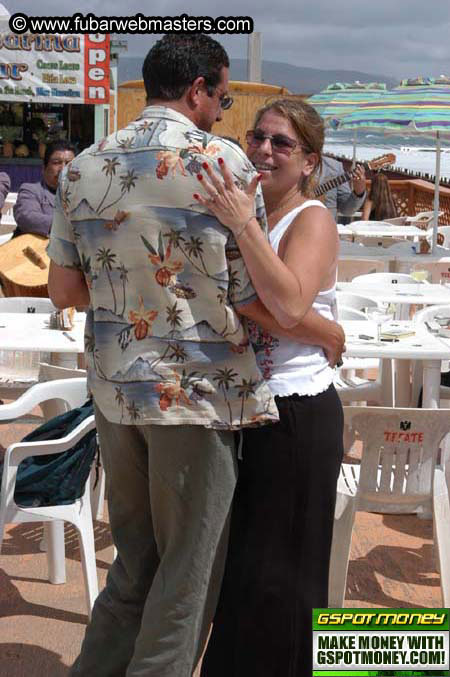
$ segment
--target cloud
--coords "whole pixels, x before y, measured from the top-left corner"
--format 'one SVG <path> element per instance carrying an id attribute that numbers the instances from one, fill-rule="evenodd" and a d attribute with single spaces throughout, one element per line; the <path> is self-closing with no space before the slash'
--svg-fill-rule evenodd
<path id="1" fill-rule="evenodd" d="M 268 0 L 252 3 L 251 10 L 239 0 L 228 0 L 226 4 L 218 3 L 214 6 L 210 0 L 191 0 L 189 6 L 172 0 L 155 0 L 144 7 L 141 0 L 130 0 L 125 6 L 122 0 L 108 0 L 108 15 L 132 15 L 138 12 L 153 16 L 175 16 L 186 12 L 193 16 L 241 15 L 249 13 L 255 21 L 255 29 L 263 33 L 263 59 L 325 69 L 350 69 L 383 74 L 400 78 L 419 74 L 436 75 L 449 72 L 448 36 L 450 32 L 450 19 L 447 0 L 376 0 L 301 0 L 295 3 L 290 0 L 277 0 L 276 4 Z M 247 50 L 247 36 L 222 36 L 218 38 L 233 57 L 245 57 Z M 39 14 L 58 14 L 69 15 L 75 11 L 73 5 L 59 0 L 39 0 Z M 144 56 L 158 36 L 127 36 L 130 55 Z M 12 11 L 24 11 L 30 14 L 37 14 L 36 0 L 6 0 L 5 5 Z M 105 4 L 99 0 L 78 0 L 76 11 L 105 14 Z"/>

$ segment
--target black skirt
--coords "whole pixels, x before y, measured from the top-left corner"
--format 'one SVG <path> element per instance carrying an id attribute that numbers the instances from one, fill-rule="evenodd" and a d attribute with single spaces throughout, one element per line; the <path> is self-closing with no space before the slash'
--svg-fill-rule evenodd
<path id="1" fill-rule="evenodd" d="M 219 603 L 201 672 L 201 677 L 310 677 L 312 673 L 312 608 L 327 607 L 328 576 L 337 480 L 343 453 L 343 414 L 341 404 L 334 387 L 330 386 L 329 390 L 315 396 L 276 397 L 281 421 L 274 425 L 244 430 L 243 435 L 243 459 L 240 463 L 238 482 L 234 501 L 227 563 Z"/>

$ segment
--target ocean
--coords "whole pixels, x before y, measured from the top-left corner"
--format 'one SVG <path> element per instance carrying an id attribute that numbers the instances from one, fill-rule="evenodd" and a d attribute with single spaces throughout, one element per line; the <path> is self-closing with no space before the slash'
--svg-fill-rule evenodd
<path id="1" fill-rule="evenodd" d="M 379 134 L 372 132 L 361 132 L 357 134 L 356 145 L 356 159 L 367 161 L 386 153 L 394 153 L 396 157 L 395 166 L 403 169 L 407 169 L 422 173 L 435 174 L 435 143 L 433 139 L 425 136 L 404 136 Z M 325 151 L 340 156 L 353 157 L 353 132 L 347 131 L 337 131 L 327 130 L 325 142 Z M 441 176 L 450 179 L 450 139 L 442 139 L 441 144 Z"/>

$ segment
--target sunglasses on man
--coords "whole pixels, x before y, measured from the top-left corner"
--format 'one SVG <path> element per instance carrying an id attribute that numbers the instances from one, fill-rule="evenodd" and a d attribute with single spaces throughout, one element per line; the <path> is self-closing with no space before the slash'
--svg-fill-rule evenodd
<path id="1" fill-rule="evenodd" d="M 222 110 L 226 110 L 230 109 L 233 104 L 233 98 L 229 95 L 225 93 L 221 93 L 219 89 L 218 87 L 208 87 L 207 92 L 208 90 L 208 96 L 213 96 L 216 91 L 220 92 L 219 97 L 219 102 Z"/>

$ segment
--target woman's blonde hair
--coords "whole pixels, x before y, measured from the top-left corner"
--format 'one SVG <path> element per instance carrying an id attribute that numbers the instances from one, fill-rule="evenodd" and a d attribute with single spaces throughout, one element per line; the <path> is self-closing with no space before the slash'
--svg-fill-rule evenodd
<path id="1" fill-rule="evenodd" d="M 304 195 L 308 197 L 313 196 L 322 167 L 322 153 L 324 141 L 324 126 L 322 118 L 311 105 L 302 100 L 286 99 L 278 99 L 267 104 L 257 111 L 255 119 L 254 126 L 256 128 L 264 114 L 269 111 L 273 111 L 281 115 L 290 121 L 295 130 L 299 140 L 307 153 L 314 153 L 318 156 L 318 161 L 314 170 L 309 176 L 304 177 L 299 187 Z"/>

